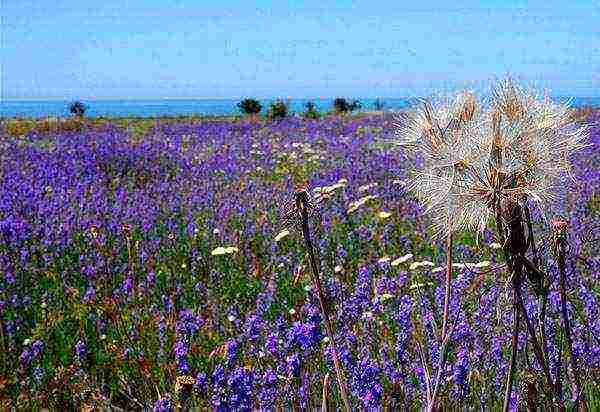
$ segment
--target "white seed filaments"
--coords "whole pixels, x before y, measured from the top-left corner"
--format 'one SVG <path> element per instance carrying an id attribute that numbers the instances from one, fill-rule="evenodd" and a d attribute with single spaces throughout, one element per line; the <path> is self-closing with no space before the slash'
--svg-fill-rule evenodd
<path id="1" fill-rule="evenodd" d="M 558 198 L 560 186 L 565 186 L 571 170 L 570 156 L 585 147 L 588 126 L 574 124 L 568 105 L 561 105 L 527 92 L 509 80 L 497 85 L 489 102 L 477 101 L 470 92 L 461 92 L 453 99 L 443 99 L 433 102 L 425 101 L 414 110 L 398 118 L 396 124 L 397 143 L 416 155 L 411 177 L 406 186 L 426 208 L 426 212 L 431 214 L 437 234 L 447 234 L 465 229 L 483 231 L 492 215 L 506 202 L 522 203 L 529 198 L 543 211 Z"/>

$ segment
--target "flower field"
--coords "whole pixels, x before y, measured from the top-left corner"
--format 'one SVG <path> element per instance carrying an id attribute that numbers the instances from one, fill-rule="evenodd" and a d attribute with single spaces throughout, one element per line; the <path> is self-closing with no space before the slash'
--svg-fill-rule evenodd
<path id="1" fill-rule="evenodd" d="M 74 408 L 264 410 L 342 409 L 342 400 L 301 231 L 284 229 L 280 216 L 283 205 L 293 199 L 295 185 L 309 183 L 310 192 L 322 199 L 310 221 L 350 402 L 358 410 L 417 410 L 426 406 L 426 385 L 440 361 L 446 251 L 444 238 L 434 238 L 429 215 L 406 188 L 409 160 L 403 148 L 390 149 L 384 142 L 395 138 L 392 115 L 364 115 L 316 119 L 287 118 L 280 121 L 251 119 L 156 122 L 139 135 L 130 127 L 108 123 L 73 131 L 12 136 L 0 131 L 0 409 Z M 511 346 L 512 296 L 499 241 L 487 228 L 481 236 L 465 231 L 455 234 L 447 362 L 442 372 L 439 400 L 448 409 L 501 409 Z M 597 110 L 585 120 L 592 125 L 588 146 L 573 158 L 574 181 L 547 217 L 563 216 L 568 222 L 567 287 L 574 353 L 578 356 L 583 389 L 589 410 L 600 410 L 600 116 Z M 546 331 L 545 359 L 563 394 L 567 408 L 572 405 L 573 372 L 565 352 L 565 336 L 560 318 L 559 271 L 550 247 L 552 230 L 538 209 L 531 210 L 544 273 L 551 279 L 545 317 L 540 321 L 540 299 L 527 283 L 521 288 L 526 308 L 537 329 Z M 546 406 L 552 401 L 524 328 L 518 335 L 519 354 L 510 408 L 526 409 L 533 402 Z"/>

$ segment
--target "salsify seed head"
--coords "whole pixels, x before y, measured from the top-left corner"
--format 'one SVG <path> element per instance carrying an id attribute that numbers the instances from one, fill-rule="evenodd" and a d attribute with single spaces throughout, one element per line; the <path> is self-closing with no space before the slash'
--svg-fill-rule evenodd
<path id="1" fill-rule="evenodd" d="M 424 101 L 413 110 L 399 117 L 396 123 L 397 143 L 416 155 L 415 166 L 407 186 L 432 216 L 437 234 L 446 234 L 465 229 L 483 231 L 492 215 L 502 216 L 503 204 L 508 203 L 523 203 L 528 200 L 534 201 L 543 212 L 558 198 L 560 186 L 565 187 L 571 174 L 571 155 L 585 147 L 588 130 L 587 126 L 574 123 L 567 104 L 560 105 L 531 91 L 526 91 L 511 80 L 506 80 L 494 86 L 490 100 L 478 100 L 471 92 L 461 92 L 452 98 Z"/>

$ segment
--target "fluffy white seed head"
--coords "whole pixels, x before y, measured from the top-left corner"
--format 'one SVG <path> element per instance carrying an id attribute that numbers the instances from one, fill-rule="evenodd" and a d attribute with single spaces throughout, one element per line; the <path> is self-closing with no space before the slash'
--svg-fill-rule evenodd
<path id="1" fill-rule="evenodd" d="M 415 166 L 407 186 L 432 216 L 438 234 L 467 229 L 482 231 L 501 203 L 506 201 L 523 202 L 529 199 L 537 204 L 543 210 L 557 198 L 559 185 L 565 185 L 571 171 L 570 155 L 584 148 L 589 128 L 574 123 L 568 105 L 560 105 L 523 89 L 508 79 L 494 87 L 490 102 L 477 101 L 470 92 L 460 92 L 452 99 L 440 99 L 434 102 L 427 101 L 397 119 L 396 125 L 397 143 L 416 155 Z"/>

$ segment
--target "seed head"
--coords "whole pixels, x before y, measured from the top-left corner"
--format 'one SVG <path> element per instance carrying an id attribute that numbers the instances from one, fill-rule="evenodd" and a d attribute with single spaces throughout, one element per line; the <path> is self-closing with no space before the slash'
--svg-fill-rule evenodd
<path id="1" fill-rule="evenodd" d="M 577 126 L 573 122 L 567 105 L 560 105 L 522 89 L 510 79 L 495 86 L 489 103 L 479 101 L 469 92 L 458 93 L 454 99 L 446 99 L 433 102 L 424 101 L 421 106 L 396 121 L 397 143 L 416 154 L 417 162 L 407 186 L 432 216 L 438 234 L 467 229 L 481 231 L 486 227 L 490 217 L 503 210 L 505 203 L 523 203 L 529 199 L 536 203 L 543 212 L 559 196 L 558 188 L 566 184 L 571 171 L 570 156 L 585 147 L 584 142 L 588 134 L 588 126 Z"/>

